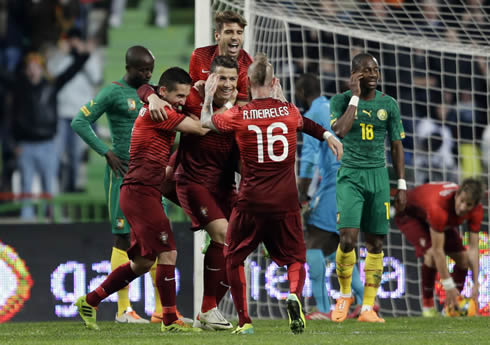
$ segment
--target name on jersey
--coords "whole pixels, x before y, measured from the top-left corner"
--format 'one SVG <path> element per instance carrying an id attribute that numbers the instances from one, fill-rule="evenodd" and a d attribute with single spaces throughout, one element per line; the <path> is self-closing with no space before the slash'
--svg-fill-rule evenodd
<path id="1" fill-rule="evenodd" d="M 289 111 L 287 106 L 281 106 L 283 107 L 274 108 L 256 109 L 248 110 L 244 110 L 243 113 L 243 119 L 259 119 L 274 118 L 278 117 L 287 116 L 289 115 Z"/>

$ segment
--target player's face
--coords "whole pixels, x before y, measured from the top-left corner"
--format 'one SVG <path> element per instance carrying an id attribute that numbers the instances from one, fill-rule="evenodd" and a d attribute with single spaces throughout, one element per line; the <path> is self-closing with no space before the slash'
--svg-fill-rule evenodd
<path id="1" fill-rule="evenodd" d="M 457 216 L 463 216 L 472 210 L 476 205 L 474 201 L 466 192 L 463 191 L 459 193 L 456 193 L 455 198 L 455 212 Z"/>
<path id="2" fill-rule="evenodd" d="M 223 104 L 231 98 L 233 94 L 237 87 L 238 78 L 238 74 L 236 68 L 229 68 L 218 66 L 214 72 L 218 75 L 218 85 L 215 94 L 215 102 L 218 103 L 223 100 Z"/>
<path id="3" fill-rule="evenodd" d="M 149 82 L 151 78 L 154 67 L 154 59 L 147 56 L 143 59 L 142 59 L 133 65 L 129 65 L 125 68 L 127 68 L 128 82 L 132 87 L 138 87 Z"/>
<path id="4" fill-rule="evenodd" d="M 362 61 L 360 68 L 355 72 L 361 72 L 363 75 L 362 79 L 360 79 L 360 85 L 361 89 L 368 90 L 373 90 L 377 88 L 377 83 L 379 79 L 380 75 L 378 64 L 376 60 L 371 58 L 367 58 Z"/>
<path id="5" fill-rule="evenodd" d="M 237 23 L 224 23 L 221 32 L 215 32 L 215 39 L 218 45 L 219 55 L 231 56 L 236 58 L 239 54 L 243 44 L 244 29 Z"/>
<path id="6" fill-rule="evenodd" d="M 179 110 L 185 103 L 186 99 L 189 94 L 191 89 L 191 85 L 185 84 L 181 84 L 177 83 L 174 90 L 168 91 L 165 87 L 161 87 L 160 94 L 165 100 L 171 104 L 174 109 Z"/>

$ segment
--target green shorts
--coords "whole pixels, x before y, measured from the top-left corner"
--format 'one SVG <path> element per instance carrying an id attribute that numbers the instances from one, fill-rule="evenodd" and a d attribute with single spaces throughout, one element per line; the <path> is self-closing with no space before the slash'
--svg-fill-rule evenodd
<path id="1" fill-rule="evenodd" d="M 379 235 L 387 235 L 389 227 L 390 193 L 390 186 L 387 168 L 353 168 L 341 167 L 337 173 L 336 197 L 337 207 L 337 229 L 348 228 L 357 228 L 364 232 Z"/>
<path id="2" fill-rule="evenodd" d="M 104 180 L 104 184 L 106 196 L 106 200 L 108 204 L 108 208 L 110 220 L 111 221 L 112 233 L 120 235 L 130 233 L 130 226 L 127 221 L 120 207 L 119 201 L 120 189 L 121 185 L 123 181 L 123 177 L 117 177 L 110 167 L 106 165 L 105 175 Z M 168 205 L 166 200 L 162 195 L 162 204 L 165 212 L 167 215 L 167 209 Z"/>

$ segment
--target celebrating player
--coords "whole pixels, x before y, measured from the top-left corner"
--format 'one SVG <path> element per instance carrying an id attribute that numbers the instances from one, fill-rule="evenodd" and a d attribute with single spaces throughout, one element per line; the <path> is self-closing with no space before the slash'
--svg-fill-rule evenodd
<path id="1" fill-rule="evenodd" d="M 336 249 L 339 242 L 339 233 L 336 227 L 336 174 L 340 164 L 329 149 L 325 142 L 321 142 L 307 135 L 303 135 L 303 144 L 301 152 L 301 162 L 299 176 L 299 199 L 303 206 L 309 210 L 305 213 L 306 231 L 305 235 L 306 253 L 306 258 L 309 268 L 309 274 L 312 284 L 312 290 L 318 310 L 306 315 L 306 319 L 317 320 L 330 319 L 330 302 L 325 282 L 326 267 L 325 259 L 335 262 Z M 329 118 L 330 108 L 328 99 L 320 94 L 320 82 L 314 74 L 304 74 L 296 81 L 295 88 L 296 101 L 303 103 L 308 109 L 304 116 L 314 121 L 328 130 L 330 130 Z M 352 286 L 356 299 L 356 303 L 362 303 L 363 286 L 357 266 L 355 264 L 353 274 Z M 308 190 L 312 181 L 317 166 L 321 176 L 321 180 L 308 206 Z"/>
<path id="2" fill-rule="evenodd" d="M 273 70 L 265 55 L 259 53 L 248 71 L 252 101 L 243 107 L 236 106 L 223 113 L 212 116 L 213 111 L 212 106 L 213 98 L 219 83 L 219 76 L 213 73 L 206 82 L 205 101 L 202 109 L 201 120 L 204 126 L 223 133 L 234 133 L 240 151 L 242 176 L 237 203 L 232 212 L 225 243 L 225 252 L 228 277 L 235 306 L 239 316 L 239 322 L 234 334 L 253 334 L 253 327 L 247 311 L 244 265 L 245 258 L 263 241 L 274 261 L 282 266 L 287 264 L 290 289 L 288 300 L 288 311 L 290 318 L 290 328 L 295 334 L 303 331 L 305 322 L 299 299 L 304 283 L 305 275 L 304 265 L 305 259 L 305 249 L 295 179 L 294 167 L 296 148 L 296 131 L 303 128 L 303 119 L 295 106 L 285 101 L 278 80 L 273 75 Z M 329 146 L 340 160 L 342 153 L 342 146 L 336 138 L 319 126 L 315 126 L 314 137 L 321 139 L 328 139 Z M 271 98 L 276 93 L 282 100 Z"/>
<path id="3" fill-rule="evenodd" d="M 337 136 L 343 139 L 345 154 L 337 175 L 337 227 L 340 233 L 340 241 L 336 257 L 336 270 L 340 286 L 340 297 L 332 314 L 332 321 L 343 322 L 353 301 L 351 289 L 352 273 L 356 260 L 355 248 L 360 230 L 364 232 L 367 251 L 365 266 L 365 278 L 363 304 L 358 320 L 365 322 L 384 322 L 373 309 L 374 302 L 381 280 L 383 269 L 383 241 L 388 231 L 390 203 L 390 190 L 388 172 L 385 166 L 385 139 L 387 131 L 391 142 L 391 154 L 395 170 L 398 177 L 398 189 L 395 199 L 395 208 L 400 211 L 406 206 L 406 188 L 403 147 L 401 141 L 405 136 L 397 103 L 392 97 L 376 90 L 380 74 L 377 60 L 369 54 L 362 53 L 355 56 L 352 61 L 352 73 L 350 79 L 350 90 L 332 97 L 330 105 L 332 128 Z"/>
<path id="4" fill-rule="evenodd" d="M 126 51 L 126 73 L 122 79 L 115 81 L 101 90 L 97 96 L 83 107 L 72 122 L 72 128 L 93 150 L 106 158 L 107 163 L 105 171 L 104 184 L 114 239 L 114 245 L 112 249 L 111 262 L 112 270 L 129 261 L 126 251 L 130 245 L 130 229 L 125 217 L 119 206 L 120 187 L 127 168 L 127 163 L 129 159 L 129 147 L 132 127 L 142 105 L 138 100 L 137 90 L 143 83 L 148 83 L 151 78 L 154 66 L 154 56 L 147 48 L 140 46 L 133 46 Z M 118 311 L 116 317 L 116 322 L 129 323 L 147 323 L 148 321 L 141 318 L 131 307 L 128 294 L 129 286 L 118 290 Z M 109 148 L 103 141 L 99 139 L 92 129 L 91 124 L 98 120 L 106 112 L 111 133 L 113 149 Z M 158 299 L 158 294 L 155 290 L 155 298 Z"/>
<path id="5" fill-rule="evenodd" d="M 165 71 L 159 81 L 159 95 L 174 108 L 167 110 L 168 120 L 161 122 L 152 122 L 147 106 L 142 108 L 135 122 L 131 140 L 129 169 L 123 181 L 121 189 L 121 207 L 131 226 L 131 246 L 127 252 L 131 261 L 120 266 L 111 273 L 101 285 L 87 295 L 79 298 L 76 303 L 79 312 L 87 327 L 91 329 L 98 329 L 96 322 L 96 309 L 101 301 L 150 269 L 157 258 L 158 262 L 156 270 L 156 284 L 160 294 L 163 313 L 162 332 L 180 332 L 201 331 L 186 324 L 176 316 L 176 302 L 175 267 L 177 253 L 173 234 L 161 203 L 161 186 L 165 176 L 165 168 L 169 161 L 170 151 L 175 138 L 175 130 L 198 135 L 203 135 L 209 131 L 202 128 L 200 122 L 177 112 L 174 110 L 184 104 L 191 88 L 192 81 L 188 73 L 176 66 Z"/>
<path id="6" fill-rule="evenodd" d="M 429 317 L 437 316 L 437 312 L 434 306 L 434 283 L 438 272 L 446 294 L 446 304 L 450 307 L 456 307 L 458 294 L 463 290 L 468 268 L 471 268 L 473 281 L 472 298 L 478 302 L 479 280 L 479 233 L 483 216 L 483 208 L 481 202 L 483 191 L 481 183 L 474 179 L 465 179 L 459 188 L 457 184 L 444 182 L 424 184 L 409 191 L 407 195 L 407 206 L 405 210 L 396 214 L 394 222 L 415 248 L 417 257 L 424 257 L 422 271 L 423 315 Z M 466 221 L 468 222 L 469 235 L 468 252 L 464 247 L 457 227 Z M 456 262 L 451 276 L 446 263 L 446 254 Z"/>

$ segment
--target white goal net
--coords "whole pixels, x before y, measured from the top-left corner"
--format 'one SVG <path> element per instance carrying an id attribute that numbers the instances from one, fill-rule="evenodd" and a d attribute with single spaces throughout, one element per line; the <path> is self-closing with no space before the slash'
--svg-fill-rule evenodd
<path id="1" fill-rule="evenodd" d="M 474 176 L 482 178 L 488 190 L 488 169 L 490 138 L 489 122 L 490 44 L 490 0 L 387 0 L 383 1 L 355 0 L 214 0 L 211 6 L 212 13 L 229 9 L 242 13 L 249 22 L 245 39 L 245 48 L 252 56 L 257 52 L 265 52 L 270 59 L 289 99 L 294 102 L 294 80 L 302 73 L 313 73 L 319 76 L 323 94 L 328 97 L 347 90 L 352 57 L 363 50 L 378 58 L 382 74 L 379 89 L 398 100 L 407 137 L 404 141 L 408 187 L 430 181 L 448 181 L 461 182 L 465 177 Z M 421 315 L 420 264 L 415 257 L 413 249 L 396 228 L 392 227 L 386 241 L 383 280 L 378 295 L 383 315 L 404 316 Z M 287 316 L 283 299 L 287 294 L 287 270 L 275 266 L 258 251 L 248 258 L 249 302 L 251 316 L 269 318 Z M 488 199 L 485 203 L 485 219 L 481 244 L 480 307 L 488 312 L 490 297 L 490 258 L 488 250 Z M 326 282 L 333 300 L 337 292 L 335 271 L 331 264 L 327 270 Z M 234 315 L 231 298 L 227 297 L 220 307 L 229 316 Z M 307 282 L 304 292 L 306 305 L 310 304 L 311 288 Z M 363 248 L 358 253 L 362 270 Z M 195 30 L 212 30 L 211 26 Z"/>

